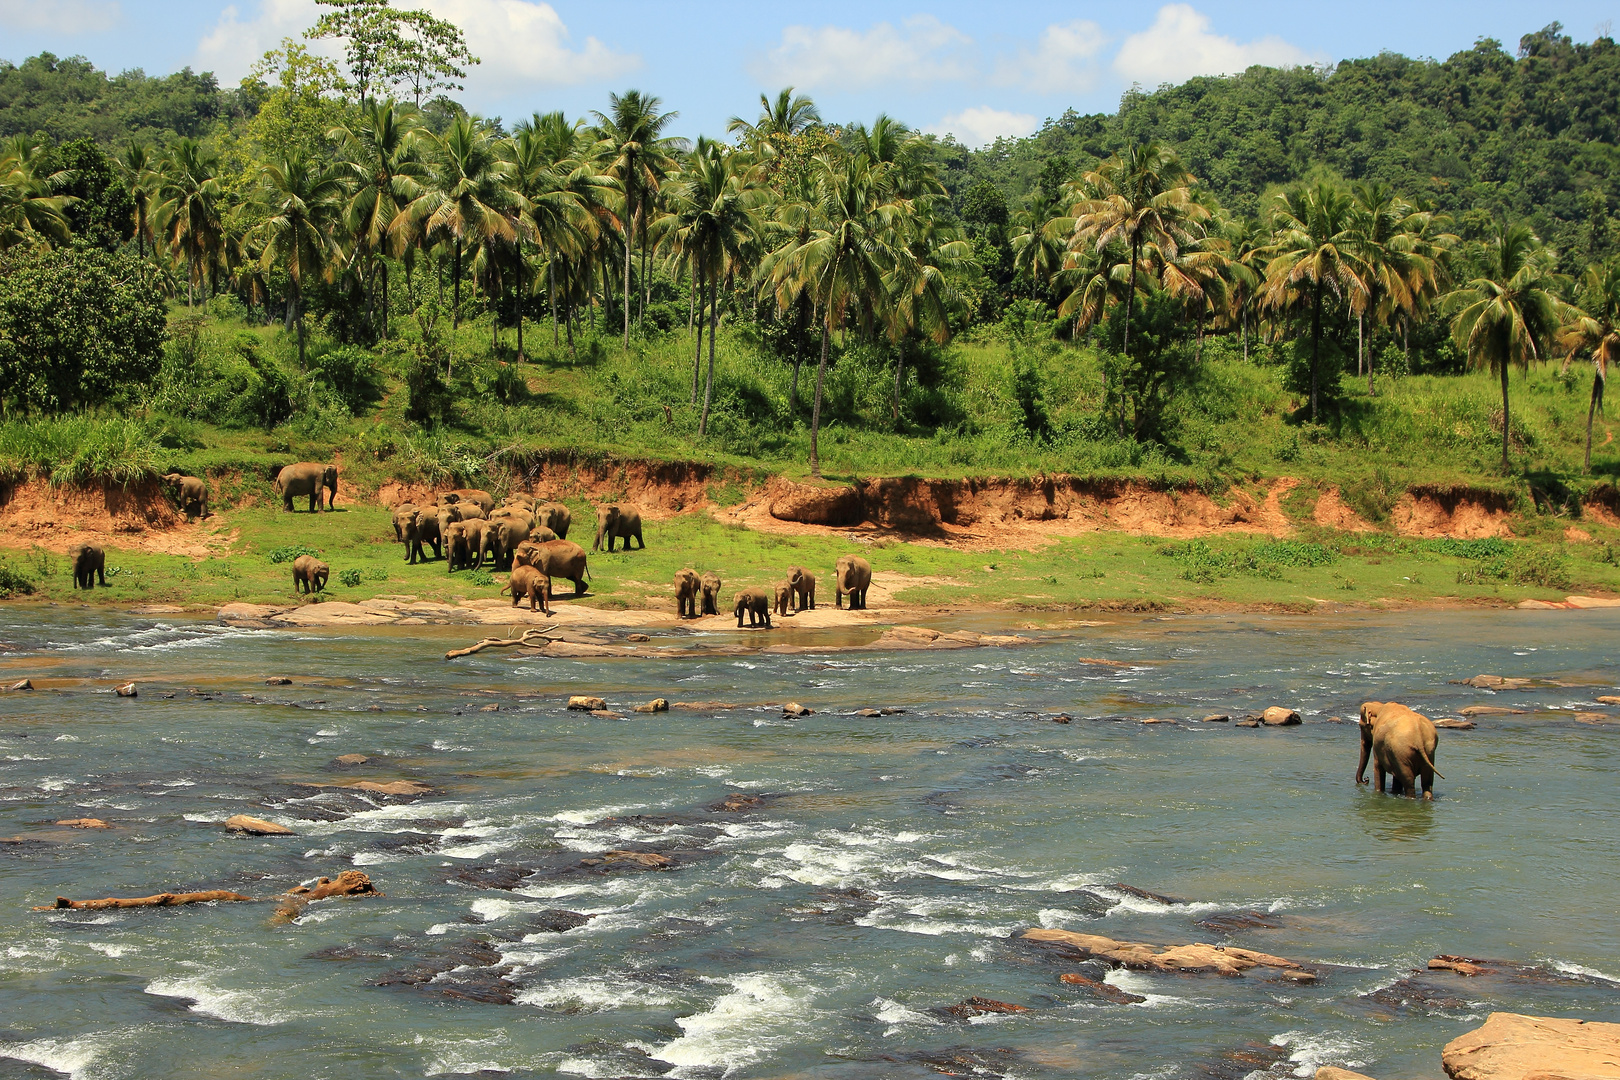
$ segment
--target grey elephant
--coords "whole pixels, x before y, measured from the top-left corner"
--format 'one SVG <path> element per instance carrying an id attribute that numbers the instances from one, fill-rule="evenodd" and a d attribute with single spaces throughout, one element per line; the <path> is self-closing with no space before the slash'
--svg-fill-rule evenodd
<path id="1" fill-rule="evenodd" d="M 716 573 L 710 571 L 704 573 L 701 578 L 702 599 L 701 610 L 702 615 L 718 615 L 718 598 L 722 585 L 722 581 Z"/>
<path id="2" fill-rule="evenodd" d="M 742 628 L 745 612 L 748 616 L 750 628 L 762 623 L 767 628 L 771 628 L 771 599 L 762 588 L 748 588 L 739 591 L 736 595 L 734 609 L 738 627 Z"/>
<path id="3" fill-rule="evenodd" d="M 548 502 L 536 508 L 536 518 L 537 524 L 550 528 L 559 539 L 566 539 L 571 525 L 571 512 L 567 506 L 558 502 Z"/>
<path id="4" fill-rule="evenodd" d="M 774 592 L 774 610 L 778 615 L 785 616 L 792 614 L 791 605 L 792 589 L 787 585 L 777 586 Z"/>
<path id="5" fill-rule="evenodd" d="M 452 573 L 460 569 L 481 569 L 491 546 L 491 532 L 488 522 L 480 517 L 451 523 L 445 537 L 447 554 L 446 558 L 447 572 Z"/>
<path id="6" fill-rule="evenodd" d="M 296 592 L 309 593 L 325 590 L 330 573 L 328 564 L 309 555 L 300 555 L 293 563 L 293 578 Z"/>
<path id="7" fill-rule="evenodd" d="M 176 472 L 163 475 L 163 479 L 175 489 L 178 506 L 182 513 L 189 517 L 209 517 L 209 489 L 205 480 Z"/>
<path id="8" fill-rule="evenodd" d="M 870 564 L 866 559 L 846 554 L 838 559 L 835 568 L 835 607 L 842 607 L 842 599 L 846 594 L 850 597 L 849 610 L 865 609 L 866 605 L 866 594 L 871 580 L 872 572 Z"/>
<path id="9" fill-rule="evenodd" d="M 788 587 L 795 598 L 797 610 L 814 609 L 816 582 L 814 575 L 800 565 L 789 568 Z"/>
<path id="10" fill-rule="evenodd" d="M 320 463 L 301 462 L 286 466 L 279 471 L 273 485 L 274 490 L 283 497 L 284 510 L 293 511 L 292 498 L 308 495 L 310 502 L 310 512 L 315 512 L 320 506 L 323 491 L 329 489 L 330 493 L 326 501 L 326 510 L 334 507 L 338 481 L 338 471 L 335 465 Z"/>
<path id="11" fill-rule="evenodd" d="M 498 514 L 489 521 L 487 528 L 491 538 L 491 547 L 495 569 L 510 571 L 513 566 L 513 559 L 516 549 L 533 534 L 529 518 L 514 514 L 508 515 Z"/>
<path id="12" fill-rule="evenodd" d="M 1379 792 L 1384 791 L 1386 772 L 1391 778 L 1390 793 L 1417 798 L 1419 793 L 1417 783 L 1421 781 L 1422 799 L 1432 800 L 1434 776 L 1442 776 L 1433 764 L 1438 742 L 1437 730 L 1431 720 L 1401 704 L 1368 701 L 1361 706 L 1360 719 L 1361 752 L 1356 777 L 1357 784 L 1365 783 L 1364 774 L 1370 757 L 1374 767 L 1374 778 Z"/>
<path id="13" fill-rule="evenodd" d="M 597 527 L 593 552 L 601 549 L 603 538 L 607 538 L 607 551 L 612 553 L 615 539 L 624 539 L 624 550 L 630 550 L 630 538 L 634 538 L 641 549 L 646 548 L 642 536 L 641 516 L 638 508 L 630 504 L 605 504 L 597 507 Z"/>
<path id="14" fill-rule="evenodd" d="M 520 544 L 519 556 L 548 578 L 560 578 L 573 581 L 575 598 L 586 594 L 586 580 L 589 575 L 586 552 L 579 544 L 563 539 L 559 539 L 534 544 L 532 549 Z"/>
<path id="15" fill-rule="evenodd" d="M 98 577 L 101 587 L 107 587 L 105 572 L 105 554 L 102 548 L 94 545 L 84 544 L 74 550 L 72 567 L 75 589 L 94 589 Z"/>
<path id="16" fill-rule="evenodd" d="M 678 608 L 678 618 L 697 618 L 699 613 L 698 608 L 699 598 L 702 588 L 701 579 L 694 569 L 686 568 L 676 572 L 674 579 Z"/>
<path id="17" fill-rule="evenodd" d="M 513 607 L 518 606 L 521 599 L 529 598 L 531 611 L 538 610 L 549 617 L 551 613 L 549 605 L 550 587 L 550 579 L 530 565 L 520 565 L 513 568 L 508 581 L 501 591 L 511 593 Z"/>
<path id="18" fill-rule="evenodd" d="M 391 521 L 396 533 L 396 541 L 405 542 L 405 536 L 410 519 L 415 515 L 417 508 L 413 503 L 405 502 L 393 508 L 391 516 Z"/>
<path id="19" fill-rule="evenodd" d="M 420 561 L 429 561 L 422 545 L 430 544 L 433 550 L 433 558 L 442 558 L 442 536 L 439 518 L 435 508 L 418 508 L 404 525 L 404 541 L 407 551 L 406 561 L 413 565 Z"/>

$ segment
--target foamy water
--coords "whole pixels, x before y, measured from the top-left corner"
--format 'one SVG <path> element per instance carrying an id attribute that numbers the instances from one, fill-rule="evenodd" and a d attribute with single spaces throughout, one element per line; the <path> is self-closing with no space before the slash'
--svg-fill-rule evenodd
<path id="1" fill-rule="evenodd" d="M 1017 651 L 747 657 L 662 664 L 481 655 L 444 663 L 465 630 L 290 635 L 25 606 L 0 608 L 0 682 L 51 679 L 51 690 L 0 697 L 0 839 L 0 881 L 0 1069 L 99 1080 L 212 1072 L 261 1077 L 471 1075 L 843 1080 L 928 1077 L 1279 1080 L 1334 1064 L 1377 1075 L 1436 1075 L 1439 1048 L 1496 1009 L 1620 1022 L 1620 880 L 1620 730 L 1570 719 L 1613 688 L 1619 613 L 1470 613 L 1348 618 L 1126 618 Z M 1439 799 L 1428 804 L 1377 796 L 1354 782 L 1355 710 L 1364 698 L 1404 701 L 1437 716 L 1483 702 L 1526 710 L 1441 734 Z M 1226 942 L 1313 963 L 1317 984 L 1111 971 L 1033 951 L 1012 936 L 1034 925 L 1155 943 Z M 1462 996 L 1413 1006 L 1403 980 L 1438 952 L 1533 964 L 1567 981 L 1459 981 Z M 605 721 L 563 708 L 570 693 L 611 699 L 799 700 L 818 711 L 790 722 L 758 706 Z M 77 898 L 203 888 L 233 889 L 256 902 L 113 911 L 28 910 L 62 895 Z M 295 885 L 358 867 L 385 896 L 315 903 L 279 920 L 274 897 Z M 1306 724 L 1279 731 L 1200 722 L 1277 703 L 1300 709 Z M 1478 672 L 1543 676 L 1569 684 L 1507 696 L 1451 684 Z M 242 812 L 293 827 L 290 839 L 226 834 L 222 822 Z M 601 859 L 620 849 L 667 854 L 671 867 L 626 870 Z M 420 799 L 357 790 L 353 783 L 406 779 L 431 787 Z M 1123 1005 L 1058 978 L 1075 971 L 1144 1000 Z M 1025 1012 L 950 1010 L 971 997 L 1027 1007 Z M 114 830 L 66 830 L 58 819 L 105 817 Z M 142 697 L 117 700 L 106 689 L 132 678 Z M 907 712 L 862 719 L 855 710 L 882 705 Z M 762 805 L 717 810 L 746 793 Z"/>

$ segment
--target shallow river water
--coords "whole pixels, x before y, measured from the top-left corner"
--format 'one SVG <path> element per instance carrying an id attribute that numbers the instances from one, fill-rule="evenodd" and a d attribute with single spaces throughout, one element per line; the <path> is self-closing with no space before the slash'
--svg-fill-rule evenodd
<path id="1" fill-rule="evenodd" d="M 70 608 L 0 607 L 0 679 L 34 678 L 41 690 L 0 695 L 0 839 L 0 898 L 0 1078 L 505 1076 L 1189 1078 L 1308 1075 L 1320 1064 L 1352 1065 L 1381 1078 L 1439 1076 L 1439 1048 L 1496 1009 L 1620 1021 L 1620 728 L 1573 719 L 1616 690 L 1620 612 L 1452 612 L 1392 616 L 1119 618 L 1104 627 L 1028 632 L 1034 647 L 909 653 L 835 652 L 654 662 L 539 659 L 497 650 L 446 663 L 442 651 L 479 636 L 470 628 L 332 633 L 244 630 Z M 1105 973 L 1011 939 L 1028 926 L 1062 927 L 1134 941 L 1222 941 L 1310 963 L 1318 982 L 1110 972 L 1106 982 L 1146 1000 L 1116 1004 L 1058 976 Z M 1438 717 L 1473 703 L 1525 709 L 1440 735 L 1438 799 L 1422 804 L 1356 787 L 1357 705 L 1365 698 L 1402 701 Z M 358 867 L 386 896 L 317 903 L 279 924 L 270 902 L 114 911 L 30 911 L 55 900 L 222 887 L 266 898 L 313 878 Z M 1406 977 L 1440 952 L 1537 965 L 1528 978 Z M 628 712 L 655 695 L 675 701 L 802 702 L 816 713 L 791 721 L 776 707 Z M 1198 721 L 1283 703 L 1300 709 L 1304 725 L 1277 730 Z M 1448 682 L 1483 672 L 1546 678 L 1564 685 L 1499 695 Z M 275 840 L 227 834 L 219 823 L 240 812 L 280 821 L 299 835 Z M 616 848 L 665 854 L 674 866 L 647 870 L 582 862 Z M 432 785 L 426 797 L 369 795 L 339 786 L 404 778 Z M 939 1010 L 976 996 L 1030 1008 L 961 1019 Z M 624 720 L 564 711 L 568 694 L 603 695 Z M 94 816 L 113 831 L 70 831 L 54 821 Z M 348 770 L 331 763 L 348 752 L 374 759 Z M 141 687 L 133 701 L 110 693 L 125 678 Z M 1120 883 L 1185 902 L 1165 903 L 1114 887 Z M 852 716 L 864 706 L 905 709 L 887 717 Z"/>

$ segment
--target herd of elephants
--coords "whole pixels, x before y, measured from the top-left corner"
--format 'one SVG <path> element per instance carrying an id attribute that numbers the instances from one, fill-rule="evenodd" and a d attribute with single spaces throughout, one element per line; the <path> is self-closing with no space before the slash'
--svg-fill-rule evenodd
<path id="1" fill-rule="evenodd" d="M 541 502 L 522 492 L 510 493 L 499 506 L 490 493 L 472 488 L 438 492 L 431 505 L 402 504 L 393 510 L 393 526 L 411 564 L 428 561 L 427 548 L 451 570 L 482 567 L 487 556 L 493 568 L 510 573 L 502 592 L 510 592 L 514 607 L 527 598 L 531 609 L 550 614 L 551 578 L 571 580 L 576 597 L 586 594 L 587 552 L 569 539 L 572 511 L 560 502 Z M 1355 782 L 1362 784 L 1370 762 L 1378 790 L 1431 800 L 1436 769 L 1437 728 L 1430 719 L 1399 703 L 1365 702 L 1360 713 L 1361 752 Z M 738 625 L 771 627 L 771 615 L 815 607 L 816 578 L 809 570 L 798 566 L 789 568 L 787 581 L 772 593 L 756 586 L 738 590 L 732 607 Z M 272 484 L 286 511 L 293 511 L 293 499 L 307 497 L 311 513 L 333 506 L 337 490 L 338 467 L 323 463 L 298 463 L 281 468 Z M 720 614 L 720 575 L 686 568 L 676 573 L 674 584 L 680 618 Z M 624 549 L 645 548 L 639 508 L 622 502 L 597 506 L 594 551 L 623 540 Z M 864 609 L 872 572 L 868 560 L 847 554 L 837 560 L 834 577 L 836 607 L 848 596 L 851 609 Z M 202 479 L 172 473 L 164 476 L 187 517 L 208 514 L 208 486 Z M 74 553 L 73 572 L 77 589 L 106 584 L 104 551 L 93 545 L 83 545 Z M 324 589 L 331 570 L 324 561 L 302 554 L 293 563 L 294 590 L 314 592 Z"/>

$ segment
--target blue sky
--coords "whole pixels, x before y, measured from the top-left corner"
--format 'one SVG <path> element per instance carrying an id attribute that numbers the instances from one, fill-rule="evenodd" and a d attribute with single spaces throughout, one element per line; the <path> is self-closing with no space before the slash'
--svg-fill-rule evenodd
<path id="1" fill-rule="evenodd" d="M 829 120 L 868 119 L 884 110 L 925 131 L 951 132 L 973 146 L 999 135 L 1022 135 L 1066 108 L 1112 112 L 1125 89 L 1238 70 L 1251 63 L 1324 63 L 1386 50 L 1442 58 L 1489 36 L 1513 48 L 1521 35 L 1556 19 L 1583 42 L 1620 21 L 1620 0 L 1568 0 L 1546 4 L 1476 2 L 1312 4 L 1224 0 L 1124 4 L 936 2 L 900 4 L 877 0 L 796 5 L 565 0 L 394 0 L 397 7 L 425 7 L 463 27 L 483 63 L 473 71 L 462 99 L 473 110 L 514 120 L 537 110 L 563 109 L 573 116 L 604 107 L 608 91 L 633 87 L 657 94 L 679 115 L 678 134 L 722 134 L 728 116 L 758 114 L 757 95 L 791 84 L 813 95 Z M 234 83 L 262 52 L 313 23 L 318 7 L 308 0 L 0 0 L 0 58 L 18 61 L 41 50 L 86 56 L 111 72 L 138 66 L 155 75 L 189 65 Z"/>

